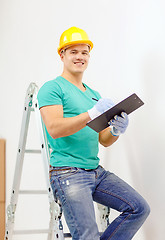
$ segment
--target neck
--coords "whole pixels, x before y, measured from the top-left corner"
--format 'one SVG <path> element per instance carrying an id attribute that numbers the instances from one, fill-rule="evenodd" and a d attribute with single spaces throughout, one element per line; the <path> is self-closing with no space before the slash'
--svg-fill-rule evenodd
<path id="1" fill-rule="evenodd" d="M 73 74 L 69 72 L 63 71 L 63 74 L 62 72 L 61 76 L 73 84 L 77 86 L 82 86 L 82 83 L 83 73 L 81 73 Z"/>

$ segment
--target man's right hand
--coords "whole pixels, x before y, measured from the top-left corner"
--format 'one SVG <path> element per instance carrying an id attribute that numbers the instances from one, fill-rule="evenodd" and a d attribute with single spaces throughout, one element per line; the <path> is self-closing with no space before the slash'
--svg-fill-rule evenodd
<path id="1" fill-rule="evenodd" d="M 115 105 L 112 101 L 111 99 L 105 98 L 101 98 L 94 106 L 92 109 L 88 110 L 88 113 L 91 119 L 92 120 L 97 117 L 101 114 L 103 113 L 114 106 Z"/>

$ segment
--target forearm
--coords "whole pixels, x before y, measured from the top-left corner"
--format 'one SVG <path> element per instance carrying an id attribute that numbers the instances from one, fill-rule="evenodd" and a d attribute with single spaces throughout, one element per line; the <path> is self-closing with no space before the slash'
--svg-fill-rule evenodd
<path id="1" fill-rule="evenodd" d="M 99 140 L 100 144 L 104 146 L 105 147 L 107 147 L 111 145 L 115 142 L 116 142 L 119 137 L 120 136 L 113 136 L 110 131 L 110 128 L 109 127 L 104 130 L 100 132 L 99 136 Z"/>
<path id="2" fill-rule="evenodd" d="M 86 123 L 91 119 L 86 111 L 85 113 L 83 113 L 74 117 L 64 118 L 55 118 L 53 122 L 52 121 L 50 128 L 49 126 L 49 131 L 48 131 L 53 138 L 58 138 L 68 136 L 73 134 L 77 132 L 86 126 Z"/>

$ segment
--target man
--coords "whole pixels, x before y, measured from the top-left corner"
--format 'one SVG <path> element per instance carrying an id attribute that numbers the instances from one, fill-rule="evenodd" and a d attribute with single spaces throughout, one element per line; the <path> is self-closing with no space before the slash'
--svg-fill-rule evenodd
<path id="1" fill-rule="evenodd" d="M 106 170 L 99 165 L 98 148 L 99 143 L 106 147 L 110 146 L 118 139 L 120 134 L 125 132 L 128 125 L 128 117 L 126 113 L 122 113 L 122 116 L 116 116 L 110 122 L 110 126 L 98 134 L 86 125 L 88 121 L 95 118 L 114 105 L 110 99 L 101 98 L 98 92 L 91 89 L 86 84 L 82 82 L 83 74 L 88 65 L 90 54 L 93 44 L 84 30 L 72 26 L 61 35 L 58 52 L 63 63 L 63 70 L 62 75 L 53 80 L 46 82 L 41 88 L 38 94 L 39 105 L 41 114 L 46 127 L 48 140 L 52 149 L 52 153 L 50 159 L 50 180 L 54 195 L 58 197 L 62 205 L 63 212 L 73 240 L 103 240 L 107 239 L 116 240 L 127 240 L 131 239 L 144 222 L 150 211 L 149 207 L 145 200 L 133 189 L 129 185 L 112 173 Z M 115 209 L 121 213 L 108 227 L 101 237 L 95 220 L 93 201 L 95 201 L 111 208 Z M 94 99 L 98 99 L 97 103 Z"/>

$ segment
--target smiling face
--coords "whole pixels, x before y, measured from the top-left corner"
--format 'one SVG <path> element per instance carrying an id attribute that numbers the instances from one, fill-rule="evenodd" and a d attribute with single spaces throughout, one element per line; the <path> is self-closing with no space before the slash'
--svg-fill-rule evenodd
<path id="1" fill-rule="evenodd" d="M 60 56 L 61 56 L 61 60 L 63 61 L 64 65 L 64 72 L 68 72 L 72 74 L 82 74 L 86 69 L 88 65 L 90 55 L 89 54 L 89 49 L 88 45 L 84 44 L 77 44 L 79 45 L 74 45 L 69 47 L 62 52 Z"/>

